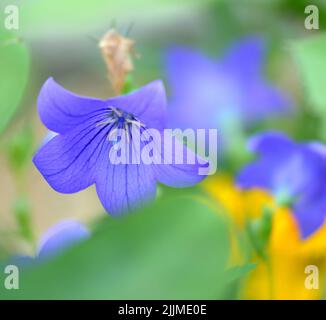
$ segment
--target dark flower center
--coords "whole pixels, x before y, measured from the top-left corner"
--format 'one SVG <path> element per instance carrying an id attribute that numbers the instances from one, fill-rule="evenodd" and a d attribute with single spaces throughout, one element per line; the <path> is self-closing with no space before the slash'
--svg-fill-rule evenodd
<path id="1" fill-rule="evenodd" d="M 140 130 L 145 129 L 145 125 L 138 119 L 133 114 L 129 113 L 117 108 L 111 106 L 108 108 L 108 112 L 103 121 L 97 123 L 96 126 L 108 126 L 108 138 L 111 138 L 111 134 L 114 132 L 117 132 L 117 130 L 125 130 L 127 141 L 129 141 L 131 137 L 131 131 L 133 126 L 136 126 Z"/>

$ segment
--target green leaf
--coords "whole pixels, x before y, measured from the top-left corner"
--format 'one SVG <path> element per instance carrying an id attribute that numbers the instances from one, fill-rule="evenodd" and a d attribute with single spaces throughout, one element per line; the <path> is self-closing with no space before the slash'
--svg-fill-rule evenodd
<path id="1" fill-rule="evenodd" d="M 118 219 L 107 218 L 106 223 L 102 223 L 90 239 L 69 250 L 54 260 L 35 267 L 31 270 L 23 270 L 21 276 L 20 290 L 2 290 L 3 298 L 38 299 L 158 299 L 211 299 L 220 298 L 226 281 L 224 269 L 229 255 L 229 243 L 226 223 L 211 208 L 202 203 L 191 198 L 181 197 L 177 199 L 157 201 L 150 207 L 144 209 L 140 212 Z"/>
<path id="2" fill-rule="evenodd" d="M 267 245 L 270 239 L 271 234 L 272 230 L 272 225 L 274 210 L 267 206 L 266 205 L 263 209 L 263 211 L 260 223 L 260 235 L 261 241 L 265 247 Z"/>
<path id="3" fill-rule="evenodd" d="M 249 263 L 247 264 L 233 267 L 229 269 L 227 275 L 228 275 L 227 280 L 228 278 L 228 282 L 231 282 L 239 280 L 243 277 L 247 275 L 248 273 L 256 268 L 257 264 L 253 263 Z"/>
<path id="4" fill-rule="evenodd" d="M 1 28 L 0 29 L 0 133 L 4 130 L 15 113 L 22 97 L 25 86 L 27 82 L 28 69 L 29 61 L 27 49 L 17 38 L 14 34 Z"/>
<path id="5" fill-rule="evenodd" d="M 325 116 L 326 108 L 326 92 L 325 88 L 326 80 L 326 34 L 314 37 L 307 39 L 296 41 L 293 46 L 294 56 L 298 65 L 303 83 L 311 105 L 316 113 L 322 116 Z"/>
<path id="6" fill-rule="evenodd" d="M 27 241 L 33 244 L 35 239 L 34 238 L 34 237 L 31 218 L 31 210 L 30 205 L 28 201 L 25 197 L 20 197 L 16 199 L 15 200 L 14 205 L 13 207 L 17 223 L 20 236 Z"/>
<path id="7" fill-rule="evenodd" d="M 263 209 L 262 216 L 258 218 L 253 220 L 247 221 L 246 226 L 246 230 L 252 245 L 256 252 L 262 259 L 267 260 L 268 256 L 266 249 L 269 242 L 272 229 L 272 226 L 274 210 L 266 206 Z"/>
<path id="8" fill-rule="evenodd" d="M 30 164 L 30 160 L 32 156 L 33 150 L 33 140 L 34 136 L 31 127 L 26 127 L 21 130 L 11 135 L 6 143 L 6 150 L 9 163 L 14 172 L 19 172 L 23 170 L 27 164 Z"/>

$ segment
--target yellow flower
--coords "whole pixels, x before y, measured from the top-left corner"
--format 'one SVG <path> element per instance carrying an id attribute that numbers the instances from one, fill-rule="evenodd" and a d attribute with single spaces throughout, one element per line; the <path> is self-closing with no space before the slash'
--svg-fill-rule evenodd
<path id="1" fill-rule="evenodd" d="M 270 265 L 257 257 L 253 258 L 257 265 L 256 269 L 252 271 L 244 282 L 240 297 L 248 299 L 319 299 L 323 297 L 326 268 L 326 224 L 311 236 L 306 239 L 300 239 L 298 227 L 294 218 L 290 211 L 280 207 L 273 213 L 272 230 L 267 250 L 270 260 Z M 240 243 L 235 235 L 239 231 L 245 231 L 245 220 L 258 218 L 261 214 L 264 206 L 274 207 L 274 203 L 272 198 L 267 192 L 257 189 L 243 191 L 236 187 L 230 177 L 224 175 L 208 178 L 202 185 L 205 191 L 214 199 L 216 204 L 224 209 L 234 223 L 234 229 L 232 233 L 233 252 L 231 264 L 238 264 L 244 261 Z M 319 289 L 306 288 L 305 282 L 309 274 L 305 273 L 305 268 L 310 265 L 317 266 L 319 271 Z"/>

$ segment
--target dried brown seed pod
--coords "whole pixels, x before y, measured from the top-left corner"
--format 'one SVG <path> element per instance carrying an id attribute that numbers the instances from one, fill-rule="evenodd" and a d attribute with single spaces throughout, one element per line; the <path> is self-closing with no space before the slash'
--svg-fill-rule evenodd
<path id="1" fill-rule="evenodd" d="M 115 29 L 111 29 L 103 36 L 99 43 L 100 48 L 104 59 L 107 66 L 108 73 L 108 77 L 112 85 L 115 94 L 119 95 L 123 88 L 127 74 L 131 72 L 134 68 L 132 58 L 135 52 L 134 49 L 135 41 L 118 33 Z"/>

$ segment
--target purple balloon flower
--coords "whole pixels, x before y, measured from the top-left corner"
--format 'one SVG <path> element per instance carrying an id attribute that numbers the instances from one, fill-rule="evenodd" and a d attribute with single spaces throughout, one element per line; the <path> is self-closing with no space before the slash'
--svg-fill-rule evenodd
<path id="1" fill-rule="evenodd" d="M 61 253 L 79 243 L 84 240 L 88 239 L 91 235 L 89 230 L 82 224 L 77 221 L 68 219 L 61 221 L 50 228 L 43 234 L 39 242 L 38 246 L 37 255 L 34 257 L 18 255 L 11 257 L 9 263 L 25 267 L 33 266 L 39 262 L 43 261 L 45 259 L 51 258 Z"/>
<path id="2" fill-rule="evenodd" d="M 38 254 L 38 258 L 45 258 L 52 257 L 59 254 L 65 250 L 69 248 L 90 237 L 90 233 L 88 229 L 82 224 L 76 221 L 72 220 L 63 220 L 50 228 L 45 232 L 41 238 L 39 245 Z"/>
<path id="3" fill-rule="evenodd" d="M 255 136 L 249 140 L 249 146 L 250 150 L 258 154 L 259 158 L 251 164 L 244 167 L 237 178 L 238 185 L 243 188 L 251 188 L 256 187 L 265 189 L 271 192 L 275 197 L 277 202 L 281 204 L 287 204 L 292 210 L 298 222 L 302 237 L 304 238 L 310 235 L 323 224 L 326 214 L 326 147 L 318 142 L 302 143 L 295 143 L 282 133 L 272 132 L 267 132 Z"/>
<path id="4" fill-rule="evenodd" d="M 198 174 L 199 168 L 206 165 L 197 163 L 191 164 L 147 164 L 142 161 L 136 164 L 117 164 L 110 161 L 109 155 L 115 145 L 109 138 L 116 129 L 124 129 L 127 137 L 126 142 L 132 154 L 140 151 L 134 146 L 134 140 L 132 134 L 132 127 L 140 128 L 141 132 L 151 129 L 156 129 L 161 134 L 166 127 L 166 97 L 164 87 L 161 81 L 157 80 L 132 93 L 104 100 L 78 96 L 66 90 L 56 83 L 53 79 L 49 79 L 42 88 L 38 99 L 38 110 L 41 120 L 48 129 L 58 134 L 41 147 L 34 157 L 33 161 L 35 165 L 52 188 L 61 193 L 74 193 L 95 184 L 99 198 L 106 210 L 114 216 L 133 209 L 154 198 L 156 193 L 156 183 L 160 182 L 173 187 L 184 187 L 191 186 L 202 180 L 204 176 Z M 184 152 L 189 151 L 182 146 L 173 150 Z"/>
<path id="5" fill-rule="evenodd" d="M 264 44 L 261 38 L 255 37 L 250 37 L 237 42 L 221 59 L 217 60 L 210 59 L 202 54 L 189 48 L 181 47 L 174 48 L 169 51 L 167 57 L 167 73 L 169 82 L 171 86 L 171 102 L 169 110 L 173 127 L 190 128 L 219 128 L 225 137 L 230 128 L 249 125 L 272 115 L 287 113 L 292 109 L 290 99 L 280 90 L 266 81 L 263 75 Z"/>

